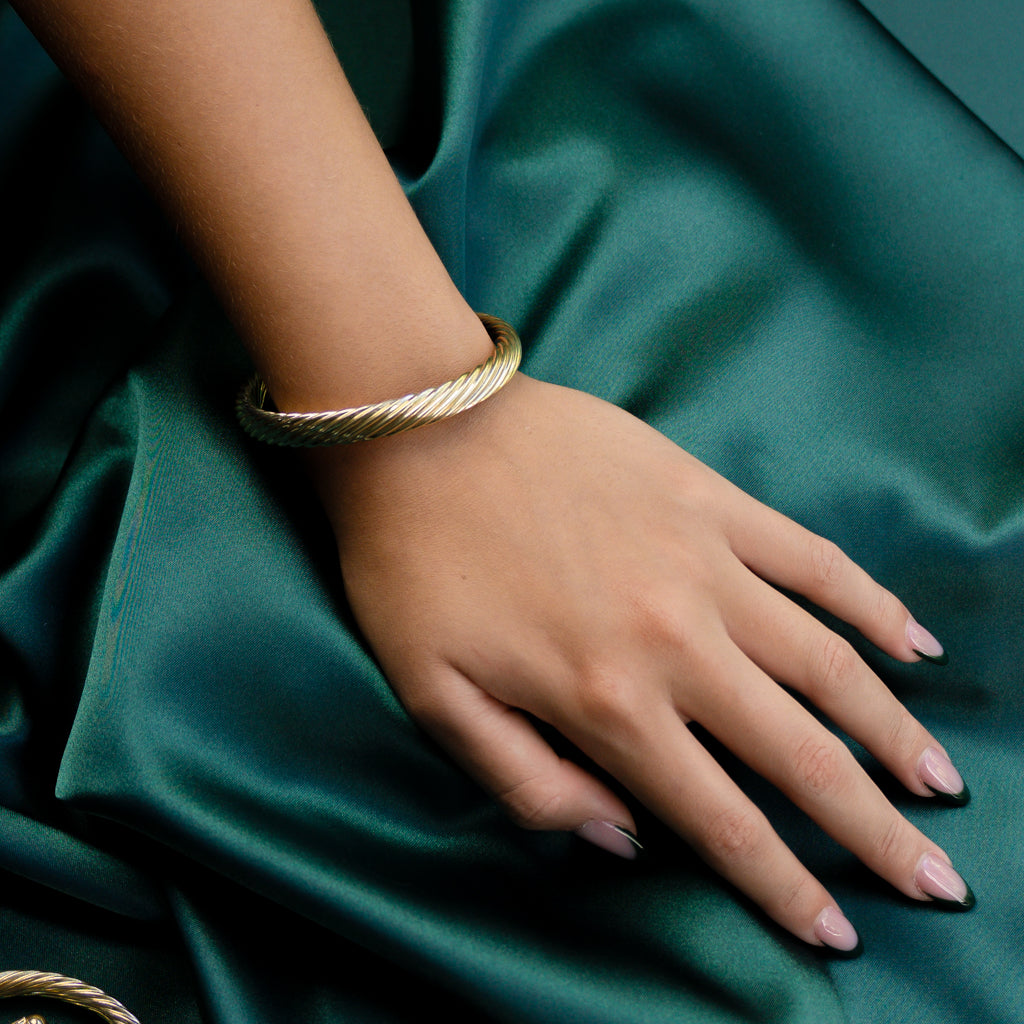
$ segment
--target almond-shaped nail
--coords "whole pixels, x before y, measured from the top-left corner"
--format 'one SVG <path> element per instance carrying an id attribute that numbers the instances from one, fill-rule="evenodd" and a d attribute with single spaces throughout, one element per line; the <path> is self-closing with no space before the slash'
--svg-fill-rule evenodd
<path id="1" fill-rule="evenodd" d="M 820 913 L 814 924 L 814 934 L 823 944 L 842 953 L 851 954 L 858 952 L 860 947 L 860 939 L 857 932 L 847 918 L 834 906 L 828 906 Z"/>
<path id="2" fill-rule="evenodd" d="M 635 835 L 625 828 L 606 821 L 598 820 L 591 820 L 574 830 L 575 834 L 580 838 L 618 856 L 631 860 L 636 858 L 638 852 L 642 847 Z"/>
<path id="3" fill-rule="evenodd" d="M 939 642 L 935 637 L 911 617 L 908 620 L 906 628 L 906 640 L 911 649 L 922 658 L 937 665 L 945 665 L 948 661 L 948 656 Z"/>
<path id="4" fill-rule="evenodd" d="M 975 905 L 975 897 L 970 888 L 960 875 L 948 864 L 937 856 L 932 854 L 925 854 L 919 862 L 915 874 L 915 882 L 921 891 L 934 899 L 947 904 L 954 904 L 965 910 L 969 909 Z"/>
<path id="5" fill-rule="evenodd" d="M 970 801 L 970 793 L 961 776 L 945 753 L 934 747 L 929 747 L 920 756 L 917 767 L 918 775 L 923 784 L 931 790 L 937 797 L 945 802 L 962 807 Z"/>

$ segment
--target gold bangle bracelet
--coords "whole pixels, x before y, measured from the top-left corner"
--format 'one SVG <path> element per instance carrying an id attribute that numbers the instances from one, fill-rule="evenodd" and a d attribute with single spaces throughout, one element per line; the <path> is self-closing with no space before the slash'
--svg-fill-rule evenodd
<path id="1" fill-rule="evenodd" d="M 343 410 L 313 413 L 283 413 L 264 409 L 268 390 L 259 375 L 254 375 L 241 391 L 236 404 L 237 416 L 243 428 L 252 436 L 267 443 L 291 447 L 309 447 L 345 444 L 388 436 L 449 417 L 468 410 L 491 396 L 507 383 L 517 371 L 521 358 L 521 344 L 518 335 L 507 323 L 493 316 L 477 314 L 495 345 L 495 352 L 484 362 L 453 380 L 398 399 Z"/>
<path id="2" fill-rule="evenodd" d="M 118 1001 L 101 990 L 75 979 L 59 974 L 34 971 L 2 971 L 0 975 L 0 998 L 21 997 L 43 997 L 57 1000 L 93 1011 L 110 1024 L 139 1024 L 138 1020 Z M 14 1024 L 45 1024 L 45 1019 L 35 1014 L 18 1020 Z"/>

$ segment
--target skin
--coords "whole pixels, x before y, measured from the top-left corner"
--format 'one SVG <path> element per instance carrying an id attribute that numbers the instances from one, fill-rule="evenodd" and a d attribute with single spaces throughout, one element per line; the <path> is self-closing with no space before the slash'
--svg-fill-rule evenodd
<path id="1" fill-rule="evenodd" d="M 527 828 L 572 829 L 594 818 L 636 829 L 628 807 L 599 781 L 554 753 L 521 712 L 525 710 L 553 725 L 675 829 L 715 868 L 794 935 L 818 945 L 813 922 L 835 902 L 694 737 L 686 723 L 700 722 L 899 891 L 914 899 L 926 899 L 914 870 L 924 854 L 950 859 L 894 809 L 839 741 L 778 684 L 801 692 L 919 796 L 931 796 L 915 768 L 926 747 L 942 748 L 842 640 L 768 584 L 797 592 L 859 629 L 876 646 L 902 662 L 918 660 L 905 638 L 909 611 L 833 546 L 747 496 L 636 418 L 598 399 L 518 375 L 502 392 L 468 413 L 396 437 L 313 453 L 308 464 L 335 531 L 346 591 L 359 624 L 406 709 Z M 454 377 L 491 353 L 489 339 L 447 275 L 390 171 L 307 0 L 16 0 L 15 7 L 89 99 L 178 223 L 253 353 L 279 408 L 300 411 L 340 408 L 401 395 Z"/>

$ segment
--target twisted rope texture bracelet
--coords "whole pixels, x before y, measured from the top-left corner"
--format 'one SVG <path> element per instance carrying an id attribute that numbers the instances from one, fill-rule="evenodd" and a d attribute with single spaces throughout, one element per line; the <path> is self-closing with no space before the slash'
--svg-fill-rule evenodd
<path id="1" fill-rule="evenodd" d="M 517 334 L 507 323 L 493 316 L 477 313 L 495 345 L 495 351 L 486 361 L 455 379 L 402 398 L 343 410 L 314 413 L 282 413 L 264 409 L 268 391 L 265 384 L 257 374 L 243 387 L 236 404 L 236 413 L 243 428 L 256 439 L 273 444 L 291 447 L 309 447 L 344 444 L 388 436 L 452 416 L 469 409 L 491 396 L 507 383 L 517 371 L 521 358 L 521 345 Z"/>
<path id="2" fill-rule="evenodd" d="M 119 1002 L 99 989 L 72 978 L 59 974 L 34 971 L 0 971 L 0 998 L 21 997 L 45 997 L 55 999 L 90 1010 L 100 1015 L 110 1024 L 139 1024 L 138 1019 Z M 15 1024 L 45 1024 L 45 1019 L 35 1014 L 19 1019 Z"/>

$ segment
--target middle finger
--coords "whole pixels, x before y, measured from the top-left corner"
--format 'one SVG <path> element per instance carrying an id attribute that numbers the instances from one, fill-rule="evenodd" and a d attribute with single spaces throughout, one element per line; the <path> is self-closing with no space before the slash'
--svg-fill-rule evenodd
<path id="1" fill-rule="evenodd" d="M 945 895 L 934 891 L 925 874 L 934 859 L 950 864 L 948 856 L 897 811 L 857 763 L 849 748 L 735 647 L 729 666 L 716 688 L 685 697 L 679 712 L 697 721 L 752 768 L 776 786 L 838 842 L 855 854 L 862 862 L 909 897 L 920 900 Z"/>
<path id="2" fill-rule="evenodd" d="M 825 626 L 813 616 L 757 577 L 750 577 L 742 595 L 743 610 L 726 614 L 740 623 L 759 622 L 762 628 L 753 632 L 746 628 L 736 641 L 746 655 L 776 681 L 787 684 L 812 701 L 832 721 L 875 756 L 907 788 L 919 796 L 930 797 L 936 794 L 936 785 L 948 785 L 952 779 L 962 782 L 950 763 L 940 779 L 930 772 L 936 757 L 949 760 L 942 746 L 913 716 L 860 657 L 850 643 Z"/>

